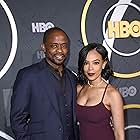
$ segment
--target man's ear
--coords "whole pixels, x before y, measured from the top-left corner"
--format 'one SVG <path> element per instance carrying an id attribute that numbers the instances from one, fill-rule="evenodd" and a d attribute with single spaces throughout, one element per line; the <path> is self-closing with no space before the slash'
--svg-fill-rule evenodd
<path id="1" fill-rule="evenodd" d="M 46 50 L 44 44 L 41 44 L 41 47 L 44 53 L 46 52 Z"/>

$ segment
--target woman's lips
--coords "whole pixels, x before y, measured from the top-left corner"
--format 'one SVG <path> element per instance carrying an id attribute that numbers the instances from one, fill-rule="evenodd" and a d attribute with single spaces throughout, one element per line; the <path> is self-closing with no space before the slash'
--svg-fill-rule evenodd
<path id="1" fill-rule="evenodd" d="M 95 75 L 95 73 L 88 73 L 89 76 L 91 76 Z"/>

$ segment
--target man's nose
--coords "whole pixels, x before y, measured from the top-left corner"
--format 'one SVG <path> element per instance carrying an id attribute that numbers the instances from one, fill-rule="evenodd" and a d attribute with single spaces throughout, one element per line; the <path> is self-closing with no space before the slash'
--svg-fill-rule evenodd
<path id="1" fill-rule="evenodd" d="M 63 48 L 61 44 L 59 44 L 57 48 L 58 53 L 59 52 L 62 52 L 63 50 Z"/>

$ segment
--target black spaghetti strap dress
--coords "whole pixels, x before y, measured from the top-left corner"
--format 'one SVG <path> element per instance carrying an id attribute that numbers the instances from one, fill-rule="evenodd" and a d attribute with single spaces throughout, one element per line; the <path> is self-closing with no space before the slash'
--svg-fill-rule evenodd
<path id="1" fill-rule="evenodd" d="M 76 109 L 77 119 L 79 123 L 80 135 L 80 140 L 115 140 L 115 139 L 114 135 L 113 130 L 110 124 L 111 120 L 110 121 L 111 113 L 105 106 L 104 107 L 103 100 L 104 96 L 106 92 L 107 86 L 109 85 L 107 85 L 104 91 L 103 96 L 101 102 L 94 106 L 84 106 L 77 104 L 77 105 Z"/>

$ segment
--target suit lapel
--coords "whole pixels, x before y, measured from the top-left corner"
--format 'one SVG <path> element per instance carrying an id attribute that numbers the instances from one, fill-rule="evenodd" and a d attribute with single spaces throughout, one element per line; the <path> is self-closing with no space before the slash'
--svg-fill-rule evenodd
<path id="1" fill-rule="evenodd" d="M 75 109 L 76 97 L 76 78 L 74 81 L 74 76 L 72 79 L 73 74 L 72 76 L 71 73 L 67 70 L 68 75 L 69 77 L 72 90 L 73 106 L 73 118 L 75 123 L 76 121 Z"/>
<path id="2" fill-rule="evenodd" d="M 41 69 L 42 69 L 40 73 L 39 78 L 43 88 L 45 96 L 43 97 L 47 96 L 47 100 L 48 98 L 50 103 L 51 104 L 58 115 L 59 117 L 60 115 L 60 114 L 58 102 L 57 96 L 55 90 L 54 84 L 51 77 L 52 77 L 52 75 L 49 69 L 46 65 L 46 64 L 45 60 L 44 62 L 41 62 Z"/>
<path id="3" fill-rule="evenodd" d="M 44 91 L 45 97 L 46 95 L 49 100 L 50 104 L 51 104 L 58 115 L 61 121 L 60 115 L 61 117 L 60 113 L 58 101 L 57 96 L 55 91 L 54 82 L 51 80 L 54 78 L 47 65 L 45 61 L 46 60 L 44 60 L 40 62 L 40 67 L 41 71 L 39 76 L 39 80 L 42 84 L 42 86 Z M 75 81 L 73 75 L 69 72 L 70 71 L 66 69 L 66 71 L 70 80 L 70 82 L 72 90 L 73 106 L 73 114 L 74 122 L 76 121 L 75 110 L 76 94 L 76 78 Z"/>

